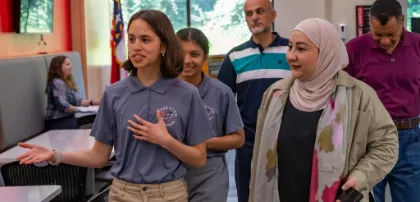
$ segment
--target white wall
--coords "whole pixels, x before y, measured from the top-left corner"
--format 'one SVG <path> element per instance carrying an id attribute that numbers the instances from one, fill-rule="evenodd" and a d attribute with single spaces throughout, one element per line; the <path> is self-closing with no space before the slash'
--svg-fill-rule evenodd
<path id="1" fill-rule="evenodd" d="M 348 29 L 348 41 L 356 36 L 356 5 L 371 5 L 376 0 L 353 0 L 349 1 L 343 0 L 332 0 L 332 17 L 331 21 L 334 25 L 338 26 L 338 24 L 343 23 L 347 25 Z"/>
<path id="2" fill-rule="evenodd" d="M 277 12 L 277 16 L 275 24 L 275 30 L 281 35 L 285 37 L 289 37 L 291 30 L 302 20 L 312 17 L 319 17 L 328 20 L 338 27 L 339 22 L 347 25 L 348 29 L 348 39 L 354 38 L 356 35 L 356 13 L 355 9 L 356 5 L 370 5 L 376 0 L 275 0 L 274 5 L 275 9 Z M 399 0 L 403 8 L 403 12 L 406 13 L 407 7 L 407 0 Z"/>
<path id="3" fill-rule="evenodd" d="M 408 0 L 398 0 L 400 3 L 402 7 L 403 13 L 406 17 L 407 13 Z M 406 22 L 405 27 L 407 24 L 407 20 L 409 19 L 406 19 Z"/>
<path id="4" fill-rule="evenodd" d="M 102 96 L 105 86 L 110 83 L 111 50 L 110 49 L 110 9 L 109 0 L 90 0 L 88 1 L 84 1 L 85 15 L 86 57 L 87 63 L 88 99 L 98 99 Z"/>
<path id="5" fill-rule="evenodd" d="M 308 18 L 312 17 L 316 17 L 325 18 L 326 16 L 325 8 L 326 4 L 325 5 L 325 0 L 274 0 L 274 5 L 277 15 L 275 22 L 275 30 L 282 36 L 288 38 L 292 29 L 301 21 Z M 348 0 L 346 1 L 352 1 Z"/>

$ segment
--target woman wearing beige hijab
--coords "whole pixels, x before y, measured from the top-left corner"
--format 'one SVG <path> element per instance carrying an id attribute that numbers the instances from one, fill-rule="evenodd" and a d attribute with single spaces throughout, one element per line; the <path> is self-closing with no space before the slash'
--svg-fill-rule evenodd
<path id="1" fill-rule="evenodd" d="M 339 193 L 351 187 L 360 191 L 364 195 L 363 202 L 369 201 L 369 193 L 374 185 L 382 179 L 392 169 L 398 158 L 398 144 L 397 131 L 390 116 L 380 101 L 374 90 L 362 82 L 355 79 L 342 70 L 348 64 L 348 57 L 345 46 L 341 40 L 334 26 L 327 21 L 315 17 L 301 22 L 292 32 L 287 53 L 287 59 L 292 71 L 292 77 L 279 81 L 271 86 L 265 93 L 258 114 L 257 129 L 252 164 L 250 192 L 250 202 L 335 202 Z"/>

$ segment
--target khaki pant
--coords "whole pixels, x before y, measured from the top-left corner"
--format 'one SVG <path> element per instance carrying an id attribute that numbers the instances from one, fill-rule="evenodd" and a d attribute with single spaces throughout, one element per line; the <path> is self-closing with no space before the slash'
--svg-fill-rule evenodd
<path id="1" fill-rule="evenodd" d="M 183 179 L 181 179 L 165 183 L 159 184 L 135 184 L 123 181 L 115 178 L 113 181 L 109 194 L 108 202 L 188 202 L 188 196 L 186 184 Z"/>

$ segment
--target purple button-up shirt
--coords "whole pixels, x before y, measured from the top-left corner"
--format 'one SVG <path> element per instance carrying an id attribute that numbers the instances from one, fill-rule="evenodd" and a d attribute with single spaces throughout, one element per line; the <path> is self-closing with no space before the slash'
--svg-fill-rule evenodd
<path id="1" fill-rule="evenodd" d="M 392 54 L 380 49 L 374 40 L 370 33 L 363 35 L 352 40 L 347 43 L 347 49 L 349 56 L 349 65 L 345 70 L 351 75 L 356 78 L 363 81 L 372 87 L 376 92 L 393 119 L 409 118 L 419 116 L 420 112 L 420 34 L 409 32 L 404 29 L 402 39 Z"/>

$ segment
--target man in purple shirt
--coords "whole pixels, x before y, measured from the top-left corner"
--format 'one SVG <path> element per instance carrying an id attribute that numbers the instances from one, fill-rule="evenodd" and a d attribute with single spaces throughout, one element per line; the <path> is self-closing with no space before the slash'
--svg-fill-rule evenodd
<path id="1" fill-rule="evenodd" d="M 381 182 L 374 187 L 374 194 L 377 202 L 385 202 L 385 187 L 389 182 L 393 201 L 404 202 L 416 202 L 420 201 L 420 132 L 419 125 L 420 103 L 420 35 L 405 30 L 403 25 L 405 20 L 400 3 L 396 0 L 376 0 L 373 4 L 370 11 L 370 24 L 371 32 L 362 36 L 356 38 L 347 43 L 347 47 L 349 58 L 349 65 L 345 70 L 354 77 L 365 82 L 374 88 L 381 100 L 392 117 L 399 132 L 399 159 L 396 165 L 389 175 Z M 363 111 L 368 109 L 357 109 Z M 380 155 L 375 158 L 382 158 Z"/>

